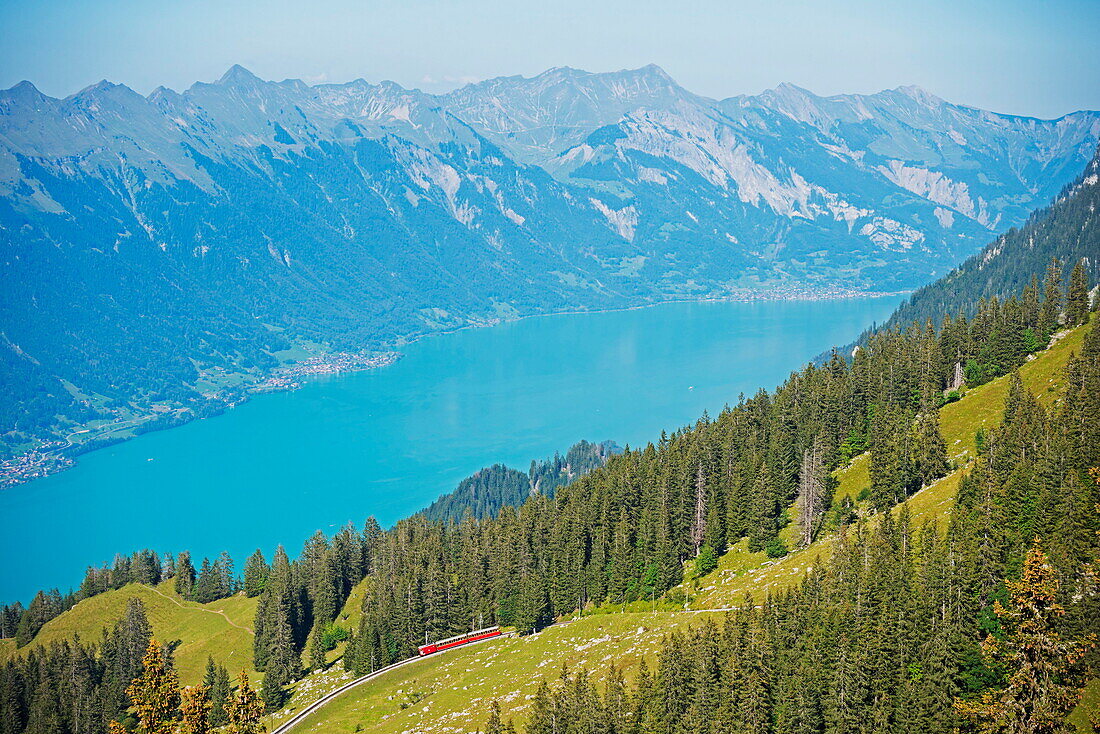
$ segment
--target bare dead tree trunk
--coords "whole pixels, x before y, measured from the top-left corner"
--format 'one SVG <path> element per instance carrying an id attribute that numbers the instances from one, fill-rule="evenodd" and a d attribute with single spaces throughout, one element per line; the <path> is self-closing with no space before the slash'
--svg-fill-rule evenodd
<path id="1" fill-rule="evenodd" d="M 798 508 L 802 547 L 808 546 L 812 541 L 825 504 L 823 475 L 824 467 L 824 449 L 820 434 L 814 438 L 811 448 L 804 451 L 799 476 Z"/>
<path id="2" fill-rule="evenodd" d="M 706 490 L 703 470 L 701 462 L 698 466 L 695 487 L 695 515 L 692 527 L 691 536 L 695 551 L 695 556 L 699 555 L 706 529 Z"/>

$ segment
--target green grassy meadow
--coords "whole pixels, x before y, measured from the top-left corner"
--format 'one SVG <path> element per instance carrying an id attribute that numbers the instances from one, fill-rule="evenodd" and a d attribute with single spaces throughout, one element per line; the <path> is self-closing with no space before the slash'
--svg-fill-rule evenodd
<path id="1" fill-rule="evenodd" d="M 654 612 L 646 602 L 600 609 L 528 637 L 503 639 L 426 660 L 394 671 L 356 689 L 326 705 L 300 725 L 299 732 L 369 732 L 381 734 L 473 732 L 484 726 L 492 699 L 500 703 L 504 717 L 522 724 L 540 681 L 557 679 L 563 666 L 588 668 L 598 680 L 611 665 L 619 665 L 630 679 L 642 658 L 650 656 L 663 636 L 721 612 L 709 611 L 739 605 L 748 594 L 756 600 L 800 581 L 811 567 L 830 556 L 837 536 L 827 534 L 806 548 L 773 561 L 762 552 L 749 554 L 743 539 L 721 558 L 717 569 L 703 578 L 687 582 L 683 588 L 690 600 L 682 610 L 659 600 Z M 966 392 L 962 399 L 941 409 L 941 430 L 957 469 L 909 498 L 906 503 L 917 526 L 931 520 L 946 528 L 962 472 L 975 453 L 975 432 L 980 428 L 990 429 L 999 423 L 1010 378 L 1002 377 Z M 1088 325 L 1072 331 L 1018 371 L 1025 385 L 1049 407 L 1057 398 L 1064 384 L 1064 369 L 1072 354 L 1079 353 Z M 840 483 L 835 499 L 856 495 L 869 484 L 868 457 L 865 453 L 837 472 Z M 1088 711 L 1100 710 L 1100 683 L 1093 681 L 1073 719 L 1085 731 Z M 296 697 L 292 705 L 298 710 L 317 698 Z"/>
<path id="2" fill-rule="evenodd" d="M 200 682 L 209 656 L 226 666 L 233 676 L 244 668 L 254 680 L 255 672 L 252 666 L 253 634 L 251 628 L 258 600 L 239 595 L 205 604 L 183 600 L 174 590 L 170 580 L 154 587 L 135 583 L 86 599 L 46 624 L 31 643 L 17 651 L 13 640 L 5 640 L 0 650 L 0 659 L 78 635 L 84 641 L 97 641 L 104 630 L 113 626 L 123 615 L 129 599 L 136 597 L 143 602 L 155 637 L 162 641 L 182 640 L 174 655 L 182 684 L 194 684 Z"/>
<path id="3" fill-rule="evenodd" d="M 748 553 L 744 539 L 722 556 L 717 569 L 703 578 L 689 578 L 681 588 L 689 601 L 682 607 L 660 600 L 591 610 L 530 636 L 499 639 L 425 659 L 387 674 L 331 702 L 300 725 L 300 732 L 452 733 L 476 731 L 485 724 L 492 700 L 500 702 L 504 716 L 522 724 L 540 681 L 557 679 L 563 667 L 589 669 L 598 680 L 611 666 L 620 666 L 630 679 L 642 658 L 652 656 L 663 636 L 743 602 L 747 595 L 757 600 L 800 581 L 809 569 L 830 556 L 837 538 L 834 533 L 780 559 L 771 560 L 763 553 Z M 235 672 L 244 667 L 252 676 L 252 622 L 257 602 L 242 595 L 204 605 L 181 600 L 167 582 L 155 588 L 134 584 L 84 601 L 46 625 L 28 648 L 79 634 L 84 639 L 93 639 L 122 615 L 127 599 L 135 596 L 143 600 L 158 639 L 183 641 L 175 655 L 183 684 L 199 681 L 208 655 Z M 961 475 L 975 454 L 975 431 L 998 424 L 1008 386 L 1007 376 L 972 390 L 941 410 L 941 429 L 956 470 L 905 501 L 916 525 L 932 520 L 942 528 L 947 524 Z M 1026 386 L 1048 406 L 1056 400 L 1064 382 L 1063 370 L 1072 353 L 1078 352 L 1089 325 L 1074 330 L 1018 371 Z M 297 682 L 288 708 L 267 719 L 269 730 L 352 678 L 336 664 Z M 840 482 L 835 498 L 856 497 L 870 483 L 866 453 L 835 473 Z M 1094 681 L 1073 720 L 1084 732 L 1089 712 L 1100 711 L 1100 683 Z M 337 622 L 352 631 L 357 627 L 362 585 L 354 589 Z M 0 640 L 0 660 L 17 653 L 12 640 Z M 330 663 L 336 663 L 343 650 L 343 643 L 328 655 Z"/>

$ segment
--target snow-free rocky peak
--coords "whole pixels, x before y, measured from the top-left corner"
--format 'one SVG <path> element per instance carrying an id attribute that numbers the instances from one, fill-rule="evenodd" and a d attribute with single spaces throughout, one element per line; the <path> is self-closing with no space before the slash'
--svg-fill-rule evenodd
<path id="1" fill-rule="evenodd" d="M 817 287 L 894 288 L 920 283 L 976 250 L 991 233 L 1023 221 L 1079 172 L 1100 138 L 1100 114 L 1080 111 L 1052 121 L 1003 115 L 949 103 L 917 87 L 823 97 L 788 82 L 761 93 L 715 100 L 685 90 L 657 65 L 600 74 L 562 66 L 531 77 L 501 76 L 436 96 L 388 82 L 306 84 L 299 80 L 266 81 L 236 64 L 214 83 L 197 83 L 180 93 L 160 87 L 146 99 L 123 85 L 102 82 L 61 101 L 44 96 L 26 82 L 0 94 L 0 190 L 8 207 L 5 230 L 58 238 L 52 218 L 64 210 L 83 231 L 100 233 L 94 246 L 112 252 L 117 239 L 147 238 L 162 252 L 192 253 L 198 237 L 206 260 L 221 252 L 226 268 L 257 267 L 248 241 L 290 272 L 314 258 L 333 258 L 333 248 L 399 260 L 387 272 L 408 272 L 412 291 L 449 280 L 453 253 L 482 251 L 500 267 L 526 273 L 535 250 L 561 262 L 544 269 L 563 293 L 602 291 L 713 295 L 785 281 Z M 437 269 L 411 268 L 411 242 L 431 247 Z M 312 235 L 293 234 L 291 214 L 317 228 Z M 67 246 L 92 244 L 72 234 Z"/>
<path id="2" fill-rule="evenodd" d="M 655 66 L 601 74 L 560 67 L 529 78 L 503 76 L 436 96 L 388 82 L 308 85 L 296 78 L 272 83 L 236 65 L 217 81 L 141 96 L 122 84 L 100 83 L 60 101 L 24 82 L 0 93 L 0 327 L 0 367 L 17 376 L 17 405 L 52 399 L 41 415 L 68 415 L 70 389 L 115 400 L 179 404 L 212 374 L 269 369 L 273 354 L 306 341 L 346 350 L 377 348 L 420 334 L 539 312 L 620 307 L 669 299 L 900 289 L 921 284 L 978 250 L 995 232 L 1022 222 L 1080 174 L 1100 138 L 1100 114 L 1080 111 L 1052 121 L 1001 115 L 948 103 L 914 90 L 822 97 L 792 85 L 720 101 L 692 94 Z"/>

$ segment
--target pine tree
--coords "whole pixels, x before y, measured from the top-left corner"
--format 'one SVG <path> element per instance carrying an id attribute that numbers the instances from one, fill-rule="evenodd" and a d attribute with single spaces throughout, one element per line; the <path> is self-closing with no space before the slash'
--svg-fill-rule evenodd
<path id="1" fill-rule="evenodd" d="M 338 610 L 338 603 L 335 574 L 326 552 L 325 557 L 321 559 L 311 581 L 312 585 L 311 591 L 313 610 L 313 616 L 315 624 L 322 627 L 335 620 Z"/>
<path id="2" fill-rule="evenodd" d="M 557 714 L 552 695 L 546 681 L 541 680 L 532 703 L 531 711 L 526 730 L 527 734 L 557 734 L 564 729 L 557 720 Z"/>
<path id="3" fill-rule="evenodd" d="M 262 723 L 262 718 L 264 711 L 264 705 L 256 691 L 250 686 L 246 672 L 241 671 L 238 678 L 238 686 L 235 694 L 231 697 L 227 711 L 229 723 L 226 728 L 227 734 L 261 734 L 265 729 Z"/>
<path id="4" fill-rule="evenodd" d="M 214 572 L 213 577 L 212 600 L 226 598 L 236 593 L 238 584 L 235 572 L 235 566 L 232 558 L 227 551 L 223 551 L 213 565 Z"/>
<path id="5" fill-rule="evenodd" d="M 208 558 L 204 557 L 195 583 L 192 590 L 191 598 L 200 603 L 207 603 L 219 598 L 220 572 L 216 564 L 211 564 Z"/>
<path id="6" fill-rule="evenodd" d="M 226 707 L 229 700 L 231 688 L 229 676 L 225 667 L 216 664 L 212 657 L 209 657 L 203 680 L 203 685 L 209 691 L 210 707 L 208 722 L 211 727 L 220 727 L 228 722 Z"/>
<path id="7" fill-rule="evenodd" d="M 144 657 L 147 653 L 152 641 L 152 628 L 148 620 L 143 603 L 137 598 L 130 598 L 127 602 L 127 607 L 122 619 L 116 624 L 110 640 L 111 648 L 110 656 L 115 677 L 128 683 L 136 678 L 142 670 Z"/>
<path id="8" fill-rule="evenodd" d="M 490 715 L 485 727 L 485 734 L 506 734 L 507 730 L 501 719 L 501 712 L 499 703 L 494 699 L 490 705 Z"/>
<path id="9" fill-rule="evenodd" d="M 209 688 L 204 686 L 188 686 L 183 688 L 180 693 L 180 722 L 178 734 L 206 734 L 210 731 L 209 718 L 212 707 Z"/>
<path id="10" fill-rule="evenodd" d="M 178 677 L 163 647 L 154 639 L 150 639 L 147 650 L 142 662 L 143 670 L 128 688 L 127 693 L 137 716 L 139 729 L 144 734 L 172 734 L 176 726 L 180 703 L 180 697 Z"/>
<path id="11" fill-rule="evenodd" d="M 870 454 L 869 470 L 870 482 L 870 501 L 877 510 L 884 511 L 905 498 L 910 483 L 911 463 L 907 451 L 907 447 L 910 430 L 907 425 L 905 416 L 894 411 L 877 417 Z"/>
<path id="12" fill-rule="evenodd" d="M 767 462 L 762 462 L 759 468 L 759 472 L 752 488 L 748 549 L 752 552 L 763 550 L 767 544 L 777 533 L 775 489 L 771 473 Z"/>
<path id="13" fill-rule="evenodd" d="M 174 584 L 175 592 L 185 599 L 191 599 L 196 578 L 196 572 L 191 560 L 189 552 L 185 551 L 179 554 Z"/>
<path id="14" fill-rule="evenodd" d="M 769 656 L 763 630 L 752 630 L 745 657 L 744 678 L 741 685 L 739 710 L 743 731 L 747 734 L 768 734 L 771 728 L 771 690 L 768 660 Z"/>
<path id="15" fill-rule="evenodd" d="M 290 626 L 292 647 L 295 641 L 294 634 L 294 624 L 298 616 L 296 607 L 300 598 L 294 586 L 294 572 L 284 548 L 281 544 L 276 549 L 264 592 L 260 596 L 254 623 L 254 663 L 257 670 L 266 673 L 269 658 L 272 652 L 272 638 L 279 625 L 279 617 Z"/>
<path id="16" fill-rule="evenodd" d="M 530 570 L 521 578 L 515 624 L 520 633 L 536 632 L 543 626 L 545 618 L 546 602 L 546 592 L 536 572 Z"/>
<path id="17" fill-rule="evenodd" d="M 271 633 L 268 656 L 262 688 L 262 698 L 267 712 L 278 710 L 286 700 L 286 686 L 298 676 L 298 656 L 293 644 L 292 634 L 284 607 L 279 605 L 270 623 Z"/>
<path id="18" fill-rule="evenodd" d="M 309 649 L 309 669 L 312 671 L 319 671 L 324 669 L 326 665 L 326 652 L 323 641 L 323 629 L 319 626 L 315 626 L 310 636 Z"/>
<path id="19" fill-rule="evenodd" d="M 244 572 L 243 584 L 245 595 L 251 598 L 258 596 L 264 591 L 271 568 L 268 566 L 261 550 L 257 549 L 246 561 Z"/>
<path id="20" fill-rule="evenodd" d="M 1039 329 L 1043 342 L 1047 341 L 1057 328 L 1058 324 L 1058 318 L 1062 309 L 1062 264 L 1057 258 L 1053 258 L 1048 268 L 1044 284 L 1044 299 L 1040 310 L 1039 323 Z"/>
<path id="21" fill-rule="evenodd" d="M 1063 639 L 1055 629 L 1056 621 L 1066 612 L 1057 601 L 1059 584 L 1055 570 L 1049 564 L 1037 537 L 1026 557 L 1021 581 L 1006 581 L 1010 594 L 1010 608 L 995 602 L 995 613 L 1009 633 L 1002 639 L 990 634 L 983 645 L 983 656 L 993 665 L 1002 665 L 1008 676 L 1007 684 L 1001 689 L 988 692 L 975 700 L 957 699 L 955 707 L 972 722 L 976 731 L 990 733 L 1049 734 L 1070 731 L 1065 718 L 1077 703 L 1083 681 L 1080 671 L 1081 645 Z"/>
<path id="22" fill-rule="evenodd" d="M 1087 322 L 1089 309 L 1089 290 L 1083 258 L 1075 264 L 1072 272 L 1066 302 L 1066 326 L 1074 326 Z"/>
<path id="23" fill-rule="evenodd" d="M 913 468 L 915 476 L 913 489 L 926 486 L 947 474 L 949 469 L 946 444 L 940 431 L 939 411 L 934 408 L 925 408 L 918 417 L 916 426 L 915 447 L 915 464 Z"/>

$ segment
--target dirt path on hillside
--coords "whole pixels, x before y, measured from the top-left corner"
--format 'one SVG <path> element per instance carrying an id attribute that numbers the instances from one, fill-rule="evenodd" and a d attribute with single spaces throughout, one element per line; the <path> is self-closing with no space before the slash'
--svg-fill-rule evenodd
<path id="1" fill-rule="evenodd" d="M 250 628 L 239 625 L 232 621 L 223 611 L 217 610 L 207 609 L 201 606 L 195 607 L 188 607 L 179 600 L 170 596 L 165 594 L 155 587 L 149 587 L 154 592 L 166 599 L 174 603 L 181 608 L 205 612 L 220 615 L 233 627 L 240 629 L 254 636 L 254 631 Z"/>

